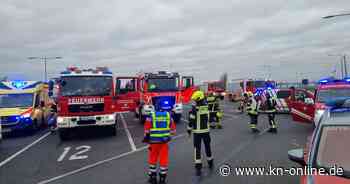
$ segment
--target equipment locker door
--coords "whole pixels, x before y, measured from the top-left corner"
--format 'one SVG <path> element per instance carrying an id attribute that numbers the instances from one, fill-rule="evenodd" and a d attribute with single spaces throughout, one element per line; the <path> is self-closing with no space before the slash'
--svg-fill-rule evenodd
<path id="1" fill-rule="evenodd" d="M 191 99 L 192 94 L 193 94 L 196 89 L 194 86 L 194 77 L 192 76 L 184 76 L 183 75 L 181 84 L 182 89 L 181 92 L 182 98 L 182 102 L 185 104 L 189 103 Z"/>
<path id="2" fill-rule="evenodd" d="M 117 112 L 122 112 L 133 111 L 136 109 L 138 101 L 139 101 L 140 97 L 139 89 L 140 87 L 139 81 L 137 77 L 117 77 L 116 80 L 116 106 Z"/>
<path id="3" fill-rule="evenodd" d="M 315 109 L 313 100 L 312 98 L 308 98 L 308 95 L 306 91 L 302 90 L 295 90 L 295 92 L 293 93 L 291 93 L 295 96 L 291 98 L 294 99 L 290 102 L 291 104 L 291 113 L 294 121 L 303 122 L 307 122 L 312 123 Z"/>

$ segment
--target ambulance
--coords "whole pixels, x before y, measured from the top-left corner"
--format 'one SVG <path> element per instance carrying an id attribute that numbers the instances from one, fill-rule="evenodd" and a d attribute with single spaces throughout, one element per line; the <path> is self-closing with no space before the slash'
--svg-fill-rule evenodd
<path id="1" fill-rule="evenodd" d="M 30 130 L 35 131 L 42 127 L 46 125 L 47 119 L 51 113 L 50 108 L 50 99 L 48 95 L 48 90 L 47 85 L 37 81 L 7 81 L 3 82 L 0 82 L 0 114 L 1 132 L 2 134 L 25 130 Z"/>

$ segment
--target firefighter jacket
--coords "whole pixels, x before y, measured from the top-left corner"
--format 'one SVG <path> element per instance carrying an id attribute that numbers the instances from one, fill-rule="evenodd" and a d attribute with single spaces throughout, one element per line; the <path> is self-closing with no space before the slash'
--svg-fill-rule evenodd
<path id="1" fill-rule="evenodd" d="M 266 111 L 267 113 L 271 113 L 276 112 L 276 108 L 277 104 L 276 100 L 273 98 L 268 98 L 265 103 L 266 103 Z"/>
<path id="2" fill-rule="evenodd" d="M 205 100 L 201 100 L 203 101 L 196 102 L 196 104 L 192 106 L 192 109 L 189 114 L 189 121 L 187 129 L 190 131 L 191 131 L 194 133 L 207 133 L 210 131 L 209 116 L 208 104 L 207 103 Z"/>
<path id="3" fill-rule="evenodd" d="M 258 112 L 259 106 L 257 102 L 254 97 L 252 97 L 248 100 L 247 107 L 247 113 L 250 115 L 258 115 Z"/>

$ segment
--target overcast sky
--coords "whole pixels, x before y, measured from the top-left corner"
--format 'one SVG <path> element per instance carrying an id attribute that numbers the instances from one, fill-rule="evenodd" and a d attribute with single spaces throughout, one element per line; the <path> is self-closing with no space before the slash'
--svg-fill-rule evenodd
<path id="1" fill-rule="evenodd" d="M 43 66 L 39 60 L 28 61 L 27 56 L 63 56 L 62 60 L 50 61 L 48 68 L 50 76 L 55 76 L 68 65 L 91 67 L 98 66 L 108 66 L 118 75 L 132 75 L 139 71 L 172 70 L 187 75 L 194 75 L 199 81 L 217 79 L 223 72 L 227 72 L 230 78 L 243 78 L 247 77 L 260 78 L 266 77 L 270 69 L 272 78 L 280 80 L 295 80 L 302 77 L 316 79 L 327 75 L 336 68 L 340 72 L 339 57 L 327 55 L 334 54 L 350 53 L 350 16 L 324 20 L 320 18 L 327 15 L 350 12 L 350 0 L 183 0 L 110 0 L 106 1 L 96 0 L 0 0 L 0 76 L 7 75 L 12 79 L 43 79 Z"/>

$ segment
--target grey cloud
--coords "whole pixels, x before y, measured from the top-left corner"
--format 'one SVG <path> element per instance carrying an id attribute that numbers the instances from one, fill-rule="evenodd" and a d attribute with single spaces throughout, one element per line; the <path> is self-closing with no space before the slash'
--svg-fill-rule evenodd
<path id="1" fill-rule="evenodd" d="M 41 79 L 43 68 L 39 61 L 29 61 L 25 59 L 29 56 L 64 56 L 63 61 L 51 61 L 48 69 L 51 77 L 69 65 L 86 66 L 90 67 L 101 65 L 111 67 L 118 75 L 132 75 L 139 71 L 171 69 L 189 75 L 194 74 L 198 81 L 216 79 L 224 72 L 228 72 L 231 78 L 251 77 L 256 78 L 266 77 L 267 70 L 262 65 L 271 65 L 273 77 L 283 80 L 296 80 L 296 72 L 305 73 L 305 77 L 316 79 L 328 74 L 332 67 L 325 67 L 323 63 L 336 63 L 338 58 L 326 56 L 330 53 L 346 53 L 349 49 L 350 34 L 347 30 L 350 26 L 349 16 L 330 20 L 324 20 L 320 18 L 326 15 L 345 12 L 344 7 L 349 7 L 350 2 L 346 0 L 306 0 L 273 0 L 265 1 L 247 0 L 243 1 L 237 0 L 204 1 L 200 0 L 138 0 L 124 1 L 120 0 L 110 1 L 87 0 L 61 1 L 33 0 L 29 1 L 13 0 L 3 0 L 0 4 L 0 36 L 0 75 L 37 79 Z"/>

